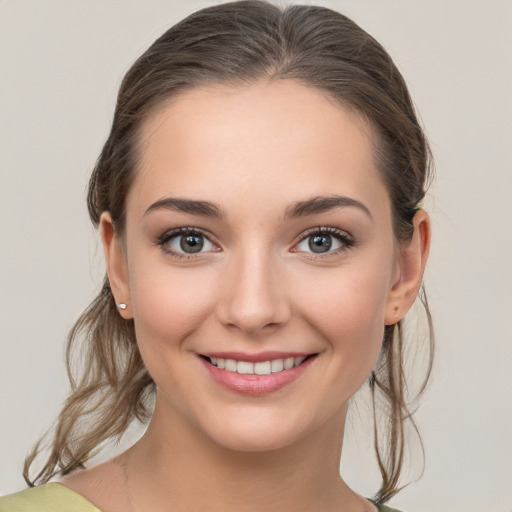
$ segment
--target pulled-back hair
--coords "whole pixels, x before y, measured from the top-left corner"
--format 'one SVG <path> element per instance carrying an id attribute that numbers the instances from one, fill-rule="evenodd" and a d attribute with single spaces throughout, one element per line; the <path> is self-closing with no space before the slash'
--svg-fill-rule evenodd
<path id="1" fill-rule="evenodd" d="M 88 207 L 92 222 L 97 226 L 102 212 L 110 212 L 116 233 L 124 233 L 126 198 L 137 170 L 139 137 L 143 123 L 165 102 L 188 90 L 211 84 L 248 85 L 257 81 L 289 79 L 326 93 L 341 105 L 357 112 L 370 124 L 376 163 L 391 199 L 394 234 L 399 243 L 411 238 L 416 205 L 423 199 L 430 172 L 430 151 L 402 76 L 383 47 L 350 19 L 330 9 L 315 6 L 293 5 L 280 8 L 266 1 L 250 0 L 215 5 L 196 12 L 166 31 L 131 67 L 121 84 L 111 131 L 94 168 L 89 184 Z M 26 459 L 23 475 L 30 486 L 43 483 L 60 473 L 68 473 L 83 466 L 107 441 L 121 437 L 134 419 L 144 422 L 149 421 L 155 385 L 138 352 L 133 320 L 125 320 L 119 314 L 106 276 L 100 293 L 80 317 L 69 334 L 66 356 L 71 391 L 51 435 L 48 458 L 38 474 L 31 479 L 29 470 L 44 443 L 40 441 Z M 399 491 L 399 480 L 404 458 L 404 424 L 413 421 L 406 398 L 406 381 L 403 358 L 406 345 L 401 321 L 394 325 L 386 326 L 381 353 L 369 380 L 374 412 L 379 404 L 384 404 L 385 422 L 374 415 L 375 447 L 383 484 L 374 499 L 381 504 Z M 430 373 L 433 339 L 430 328 L 429 341 L 429 362 L 421 393 Z M 431 328 L 427 302 L 422 292 L 421 296 Z"/>

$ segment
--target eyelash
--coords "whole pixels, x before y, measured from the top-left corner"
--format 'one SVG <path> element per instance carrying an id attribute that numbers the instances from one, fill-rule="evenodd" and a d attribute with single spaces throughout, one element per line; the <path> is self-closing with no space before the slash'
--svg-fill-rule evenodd
<path id="1" fill-rule="evenodd" d="M 327 235 L 334 238 L 340 243 L 340 247 L 336 249 L 328 251 L 324 253 L 304 252 L 305 256 L 310 259 L 317 259 L 333 257 L 347 251 L 356 245 L 356 240 L 345 231 L 331 227 L 316 227 L 308 230 L 304 233 L 301 234 L 299 240 L 293 245 L 295 247 L 309 238 L 316 235 L 317 236 Z M 295 252 L 302 252 L 300 251 L 292 251 Z"/>
<path id="2" fill-rule="evenodd" d="M 300 235 L 300 236 L 293 246 L 294 247 L 305 241 L 312 236 L 316 236 L 327 235 L 334 238 L 340 243 L 340 247 L 333 250 L 326 251 L 325 253 L 317 253 L 304 251 L 292 250 L 292 252 L 302 252 L 307 255 L 306 257 L 312 259 L 326 258 L 334 256 L 347 251 L 356 245 L 356 241 L 347 232 L 331 227 L 316 227 L 308 230 Z M 166 232 L 157 239 L 156 243 L 168 254 L 175 258 L 185 260 L 196 258 L 205 253 L 199 252 L 196 254 L 190 254 L 178 252 L 165 247 L 171 240 L 182 235 L 200 235 L 213 245 L 217 245 L 211 239 L 211 235 L 199 228 L 185 227 L 180 227 Z"/>
<path id="3" fill-rule="evenodd" d="M 175 251 L 165 246 L 168 242 L 177 237 L 187 235 L 200 235 L 213 245 L 217 245 L 211 240 L 211 235 L 199 228 L 185 227 L 180 227 L 166 232 L 157 239 L 157 244 L 168 254 L 177 259 L 186 260 L 196 258 L 204 254 L 202 251 L 196 254 L 188 254 Z"/>

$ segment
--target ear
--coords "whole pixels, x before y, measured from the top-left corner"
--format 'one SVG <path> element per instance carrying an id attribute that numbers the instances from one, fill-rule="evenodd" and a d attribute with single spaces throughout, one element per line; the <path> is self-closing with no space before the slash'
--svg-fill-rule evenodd
<path id="1" fill-rule="evenodd" d="M 126 309 L 118 309 L 121 316 L 126 319 L 133 318 L 130 300 L 130 295 L 126 257 L 121 240 L 116 235 L 112 219 L 109 212 L 103 212 L 100 218 L 100 231 L 104 252 L 108 277 L 113 295 L 117 304 L 126 304 Z"/>
<path id="2" fill-rule="evenodd" d="M 429 216 L 423 209 L 416 212 L 413 221 L 414 231 L 410 240 L 406 242 L 399 247 L 397 256 L 398 276 L 391 289 L 388 298 L 385 319 L 385 325 L 391 325 L 396 324 L 400 319 L 404 317 L 413 304 L 418 294 L 421 284 L 425 267 L 429 252 L 431 239 L 431 225 Z"/>

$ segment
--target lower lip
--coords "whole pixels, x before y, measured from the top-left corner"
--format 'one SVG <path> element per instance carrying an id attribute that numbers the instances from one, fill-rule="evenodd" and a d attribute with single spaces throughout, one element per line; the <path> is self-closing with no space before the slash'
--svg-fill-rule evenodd
<path id="1" fill-rule="evenodd" d="M 308 368 L 316 356 L 311 356 L 297 367 L 266 375 L 254 375 L 240 374 L 222 369 L 213 365 L 201 357 L 201 360 L 215 381 L 225 388 L 235 392 L 254 396 L 268 394 L 279 390 L 290 384 L 299 378 Z"/>

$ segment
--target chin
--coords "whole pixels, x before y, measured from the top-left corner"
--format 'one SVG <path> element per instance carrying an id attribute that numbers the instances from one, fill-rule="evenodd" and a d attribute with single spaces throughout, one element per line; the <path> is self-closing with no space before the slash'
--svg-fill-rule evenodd
<path id="1" fill-rule="evenodd" d="M 294 445 L 317 431 L 322 426 L 322 421 L 311 413 L 307 414 L 294 414 L 289 412 L 269 410 L 262 408 L 248 408 L 244 410 L 239 410 L 233 415 L 219 415 L 218 421 L 203 426 L 202 430 L 215 444 L 226 449 L 241 452 L 266 452 L 278 450 Z M 342 431 L 342 422 L 339 430 Z"/>
<path id="2" fill-rule="evenodd" d="M 274 451 L 283 449 L 296 443 L 302 436 L 296 432 L 285 431 L 267 428 L 257 432 L 240 429 L 226 430 L 218 435 L 211 435 L 211 439 L 219 446 L 232 451 L 253 453 Z"/>

